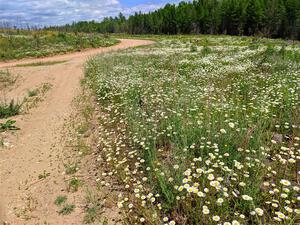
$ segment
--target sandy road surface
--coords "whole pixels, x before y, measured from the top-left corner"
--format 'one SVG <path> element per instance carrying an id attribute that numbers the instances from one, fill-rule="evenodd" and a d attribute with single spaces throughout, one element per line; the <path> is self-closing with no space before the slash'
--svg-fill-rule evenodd
<path id="1" fill-rule="evenodd" d="M 21 115 L 16 118 L 18 125 L 21 129 L 17 134 L 9 149 L 0 150 L 0 225 L 2 219 L 12 225 L 51 224 L 62 225 L 81 224 L 82 216 L 82 212 L 77 206 L 74 213 L 66 216 L 62 216 L 57 213 L 58 208 L 54 204 L 56 197 L 62 194 L 62 188 L 64 184 L 62 173 L 65 169 L 61 160 L 62 151 L 63 147 L 60 141 L 63 135 L 63 126 L 65 121 L 72 112 L 71 102 L 79 93 L 80 88 L 79 82 L 83 75 L 83 67 L 84 63 L 88 57 L 97 53 L 103 53 L 136 46 L 150 44 L 153 42 L 141 40 L 131 40 L 123 39 L 120 44 L 115 46 L 56 56 L 40 59 L 28 59 L 15 62 L 0 63 L 0 68 L 8 67 L 14 73 L 20 74 L 21 78 L 20 84 L 7 94 L 9 97 L 18 98 L 25 95 L 29 89 L 32 89 L 44 83 L 49 83 L 53 85 L 47 94 L 45 100 L 32 109 L 29 114 Z M 18 64 L 30 63 L 44 61 L 56 61 L 58 60 L 66 60 L 65 63 L 47 66 L 31 67 L 12 67 Z M 37 176 L 45 171 L 51 175 L 45 179 L 39 180 Z M 76 203 L 81 200 L 76 197 L 71 195 L 70 201 Z"/>

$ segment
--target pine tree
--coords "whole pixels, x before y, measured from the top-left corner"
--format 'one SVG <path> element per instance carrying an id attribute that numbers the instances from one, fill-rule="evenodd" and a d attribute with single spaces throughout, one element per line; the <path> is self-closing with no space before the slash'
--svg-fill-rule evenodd
<path id="1" fill-rule="evenodd" d="M 262 0 L 249 0 L 247 4 L 245 12 L 246 16 L 245 20 L 244 31 L 246 35 L 252 35 L 257 33 L 260 29 L 261 28 L 264 16 L 263 5 L 261 1 Z"/>
<path id="2" fill-rule="evenodd" d="M 177 5 L 168 3 L 165 7 L 149 13 L 136 13 L 127 19 L 121 12 L 117 17 L 104 18 L 103 22 L 89 21 L 83 21 L 60 27 L 53 27 L 53 29 L 70 32 L 98 32 L 103 33 L 126 32 L 132 34 L 173 34 L 182 33 L 189 34 L 193 33 L 214 34 L 247 35 L 256 35 L 261 34 L 268 37 L 276 37 L 300 39 L 300 0 L 194 0 L 193 2 L 189 1 L 182 2 Z"/>
<path id="3" fill-rule="evenodd" d="M 243 33 L 243 25 L 242 21 L 244 7 L 241 0 L 224 0 L 223 2 L 222 0 L 221 11 L 221 16 L 222 22 L 221 29 L 223 33 L 233 35 L 238 35 Z"/>
<path id="4" fill-rule="evenodd" d="M 285 3 L 286 10 L 287 22 L 288 25 L 286 29 L 286 36 L 289 36 L 293 38 L 294 39 L 296 39 L 298 34 L 300 35 L 300 1 L 298 0 L 286 0 Z"/>
<path id="5" fill-rule="evenodd" d="M 286 12 L 285 7 L 282 0 L 266 0 L 265 14 L 266 20 L 265 25 L 266 29 L 265 34 L 269 37 L 282 37 L 284 21 L 286 17 Z"/>

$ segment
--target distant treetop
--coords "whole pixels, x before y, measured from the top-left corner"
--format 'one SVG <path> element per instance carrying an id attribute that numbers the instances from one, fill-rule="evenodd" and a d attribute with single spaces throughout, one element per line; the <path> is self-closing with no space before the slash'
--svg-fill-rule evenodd
<path id="1" fill-rule="evenodd" d="M 173 4 L 168 4 L 164 7 L 153 12 L 145 13 L 138 12 L 126 18 L 121 12 L 118 17 L 114 17 L 105 18 L 102 22 L 90 21 L 83 21 L 63 26 L 51 27 L 49 29 L 68 31 L 87 32 L 114 33 L 145 34 L 218 34 L 241 35 L 256 35 L 275 38 L 287 38 L 300 40 L 300 0 L 195 0 L 192 2 L 182 2 L 177 5 Z"/>

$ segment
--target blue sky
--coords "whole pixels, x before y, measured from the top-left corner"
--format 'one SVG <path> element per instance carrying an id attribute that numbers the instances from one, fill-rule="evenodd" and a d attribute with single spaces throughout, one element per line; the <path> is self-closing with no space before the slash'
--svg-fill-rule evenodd
<path id="1" fill-rule="evenodd" d="M 137 11 L 147 12 L 152 11 L 163 6 L 167 3 L 177 3 L 179 0 L 0 0 L 0 21 L 6 21 L 15 25 L 20 26 L 23 24 L 36 25 L 58 25 L 81 20 L 96 20 L 98 21 L 108 16 L 114 16 L 121 12 L 126 15 L 129 15 Z"/>

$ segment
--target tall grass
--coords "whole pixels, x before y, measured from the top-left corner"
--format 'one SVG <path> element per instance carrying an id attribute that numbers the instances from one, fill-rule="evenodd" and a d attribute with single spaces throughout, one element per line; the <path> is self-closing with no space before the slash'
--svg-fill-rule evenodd
<path id="1" fill-rule="evenodd" d="M 0 61 L 8 60 L 13 59 L 18 59 L 28 57 L 42 57 L 56 54 L 82 50 L 88 48 L 105 47 L 113 45 L 117 43 L 118 41 L 114 39 L 96 34 L 67 33 L 47 31 L 30 31 L 19 34 L 15 32 L 10 33 L 6 31 L 5 33 L 0 33 Z"/>

